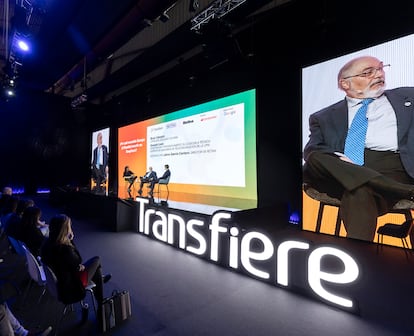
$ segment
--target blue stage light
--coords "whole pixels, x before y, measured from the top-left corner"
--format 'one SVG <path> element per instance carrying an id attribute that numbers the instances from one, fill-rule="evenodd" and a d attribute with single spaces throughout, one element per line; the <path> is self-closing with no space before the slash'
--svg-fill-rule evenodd
<path id="1" fill-rule="evenodd" d="M 296 225 L 300 223 L 300 213 L 298 211 L 295 211 L 291 212 L 289 219 L 289 223 L 291 224 L 295 224 Z"/>
<path id="2" fill-rule="evenodd" d="M 15 93 L 13 89 L 8 88 L 8 90 L 7 88 L 5 92 L 6 94 L 6 95 L 10 97 L 14 96 Z"/>
<path id="3" fill-rule="evenodd" d="M 19 40 L 18 39 L 17 44 L 20 49 L 21 50 L 25 52 L 29 51 L 29 46 L 27 42 L 23 40 Z"/>

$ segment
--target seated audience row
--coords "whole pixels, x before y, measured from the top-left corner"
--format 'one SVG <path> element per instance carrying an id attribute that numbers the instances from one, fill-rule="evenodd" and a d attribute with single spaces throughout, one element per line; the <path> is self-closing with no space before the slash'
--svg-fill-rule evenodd
<path id="1" fill-rule="evenodd" d="M 0 232 L 0 237 L 12 237 L 24 243 L 29 250 L 45 265 L 49 266 L 55 274 L 57 278 L 58 296 L 60 301 L 67 304 L 81 301 L 86 295 L 85 287 L 92 281 L 97 285 L 92 289 L 98 305 L 98 322 L 101 327 L 102 303 L 104 299 L 104 290 L 103 285 L 111 279 L 111 274 L 103 275 L 100 257 L 96 256 L 84 261 L 75 244 L 71 218 L 63 213 L 52 216 L 48 225 L 41 221 L 42 211 L 30 200 L 24 201 L 13 195 L 2 194 L 1 208 L 2 212 Z M 7 300 L 3 300 L 0 295 L 0 335 L 46 335 L 51 331 L 51 327 L 39 334 L 29 333 L 14 316 L 7 304 Z M 8 244 L 2 244 L 0 239 L 0 252 L 3 256 L 8 250 Z M 4 272 L 17 274 L 27 272 L 27 269 L 17 271 L 9 269 Z M 5 280 L 0 271 L 0 293 Z M 41 231 L 48 227 L 47 235 Z M 18 266 L 15 262 L 13 267 Z M 22 204 L 18 207 L 20 200 Z"/>

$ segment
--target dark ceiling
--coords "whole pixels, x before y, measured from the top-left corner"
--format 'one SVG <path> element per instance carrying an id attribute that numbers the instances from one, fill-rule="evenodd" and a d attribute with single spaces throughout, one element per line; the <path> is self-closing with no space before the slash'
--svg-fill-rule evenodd
<path id="1" fill-rule="evenodd" d="M 291 0 L 195 0 L 104 0 L 73 0 L 67 1 L 45 0 L 6 0 L 1 4 L 3 37 L 0 52 L 3 77 L 15 76 L 17 81 L 17 89 L 22 88 L 37 90 L 68 97 L 75 101 L 81 94 L 87 94 L 88 101 L 100 104 L 180 64 L 205 51 L 207 41 L 215 40 L 217 48 L 228 48 L 225 36 L 235 34 L 250 25 L 253 17 L 259 17 L 269 10 L 289 2 Z M 17 31 L 28 37 L 32 47 L 30 54 L 17 56 L 18 67 L 13 66 L 10 56 L 13 52 L 13 34 Z M 197 18 L 200 23 L 205 17 L 207 24 L 200 24 L 200 29 L 193 29 L 191 20 Z M 220 19 L 217 12 L 207 11 L 211 7 L 229 11 Z M 202 13 L 214 13 L 212 19 Z M 209 31 L 214 31 L 214 35 L 209 35 Z"/>

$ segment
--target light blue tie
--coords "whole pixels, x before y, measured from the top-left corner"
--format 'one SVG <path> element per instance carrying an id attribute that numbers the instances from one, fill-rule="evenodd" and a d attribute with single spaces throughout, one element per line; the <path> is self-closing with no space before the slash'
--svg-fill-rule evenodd
<path id="1" fill-rule="evenodd" d="M 350 127 L 345 141 L 345 145 L 344 154 L 349 158 L 355 163 L 359 165 L 364 165 L 364 155 L 365 141 L 368 124 L 368 120 L 366 116 L 366 113 L 368 106 L 373 100 L 372 98 L 367 98 L 362 101 L 362 106 L 358 110 L 355 115 L 353 119 Z"/>
<path id="2" fill-rule="evenodd" d="M 97 158 L 96 167 L 99 169 L 100 166 L 101 156 L 100 148 L 98 146 L 97 151 Z"/>

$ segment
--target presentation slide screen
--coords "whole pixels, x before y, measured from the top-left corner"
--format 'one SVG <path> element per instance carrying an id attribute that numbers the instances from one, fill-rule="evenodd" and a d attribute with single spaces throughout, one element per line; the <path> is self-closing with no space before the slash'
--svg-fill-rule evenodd
<path id="1" fill-rule="evenodd" d="M 337 76 L 340 68 L 352 59 L 361 56 L 373 56 L 382 61 L 384 65 L 391 65 L 384 68 L 386 90 L 395 89 L 402 87 L 414 87 L 414 64 L 413 60 L 414 50 L 414 35 L 409 35 L 348 54 L 343 56 L 310 66 L 302 69 L 302 144 L 304 149 L 310 138 L 310 128 L 309 118 L 312 114 L 338 102 L 344 102 L 345 92 L 338 88 Z M 317 226 L 318 210 L 321 203 L 303 191 L 302 226 L 304 230 L 320 232 L 326 234 L 350 237 L 345 229 L 343 221 L 337 221 L 338 211 L 338 206 L 324 206 L 322 219 Z M 406 219 L 405 215 L 387 213 L 377 218 L 377 228 L 369 229 L 369 234 L 360 235 L 356 234 L 353 238 L 368 241 L 377 241 L 376 230 L 386 223 L 402 224 Z M 412 107 L 411 97 L 406 97 L 406 101 L 401 104 L 408 114 L 405 122 L 401 122 L 401 116 L 394 105 L 394 124 L 396 129 L 398 122 L 399 144 L 408 140 L 400 139 L 404 134 L 399 132 L 404 128 L 403 124 L 407 123 L 414 117 Z M 390 245 L 401 246 L 401 239 L 384 236 L 384 243 Z M 362 203 L 356 210 L 359 216 L 363 216 L 370 205 Z M 386 136 L 386 130 L 381 128 L 381 136 Z M 314 185 L 315 189 L 324 188 L 320 185 Z M 407 128 L 403 131 L 406 137 L 409 131 Z M 345 127 L 344 141 L 349 123 Z M 325 133 L 319 133 L 321 137 L 327 137 Z M 332 123 L 338 122 L 340 113 L 338 108 L 338 119 Z M 389 97 L 385 91 L 385 95 L 389 101 Z M 319 124 L 321 130 L 323 125 Z M 348 122 L 350 118 L 346 117 Z"/>
<path id="2" fill-rule="evenodd" d="M 150 166 L 160 178 L 164 171 L 164 166 L 169 165 L 171 175 L 169 183 L 169 200 L 174 201 L 204 204 L 236 209 L 247 209 L 257 207 L 256 141 L 256 90 L 253 89 L 201 104 L 119 128 L 118 133 L 118 173 L 119 179 L 118 198 L 136 197 L 140 184 L 139 176 L 143 176 Z M 131 188 L 124 178 L 124 170 L 127 165 L 138 178 Z M 147 193 L 144 185 L 143 196 Z"/>
<path id="3" fill-rule="evenodd" d="M 91 190 L 98 191 L 103 183 L 108 182 L 109 172 L 108 170 L 109 158 L 110 128 L 108 127 L 94 131 L 91 135 L 90 158 L 91 182 Z M 105 184 L 108 186 L 108 183 Z"/>

